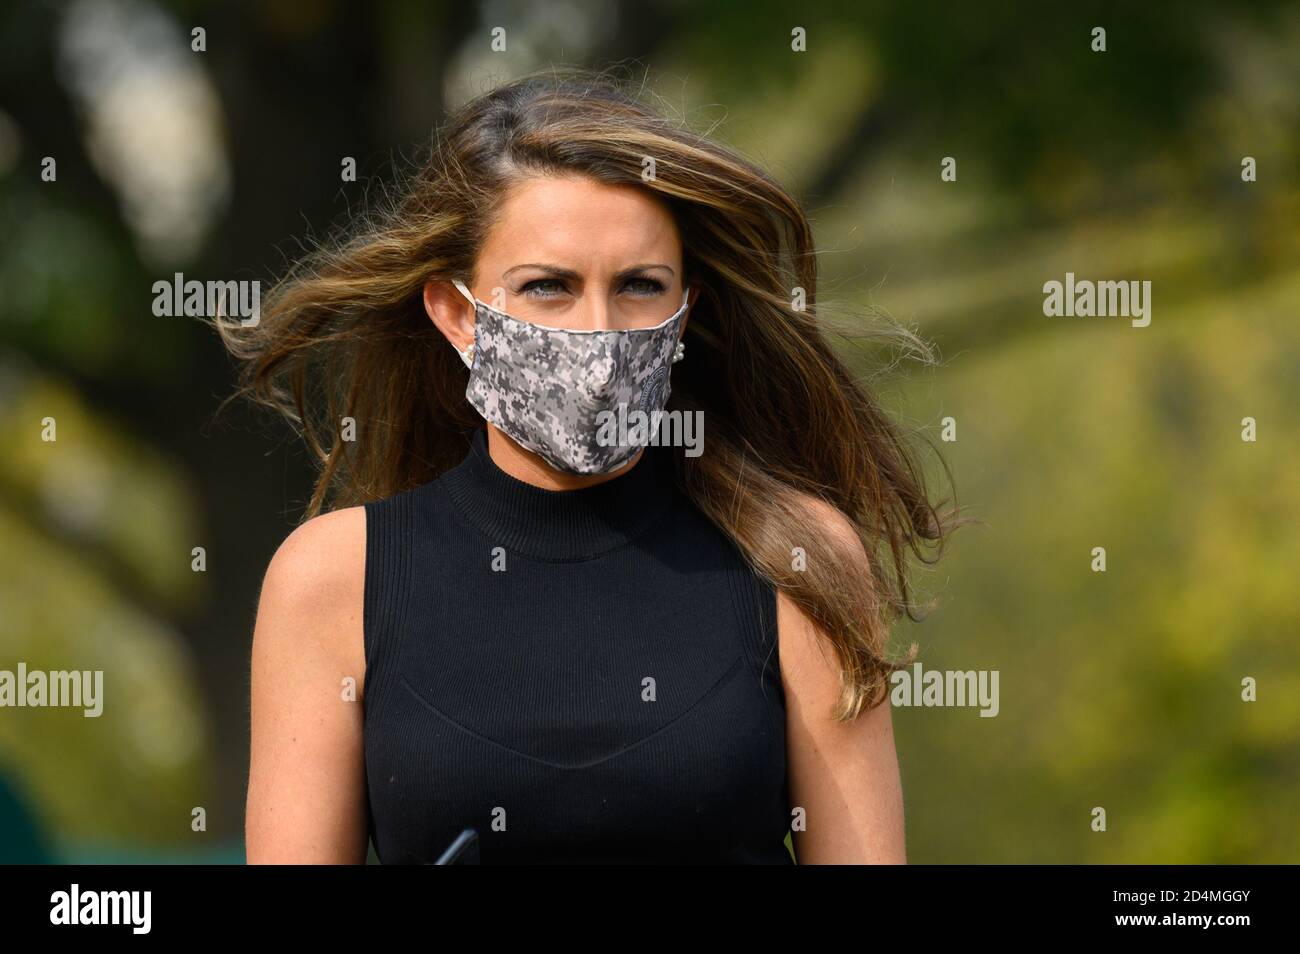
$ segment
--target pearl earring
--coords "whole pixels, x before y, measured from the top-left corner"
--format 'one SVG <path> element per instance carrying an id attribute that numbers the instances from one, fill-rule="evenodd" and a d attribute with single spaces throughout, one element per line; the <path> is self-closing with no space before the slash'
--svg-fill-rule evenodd
<path id="1" fill-rule="evenodd" d="M 474 343 L 470 343 L 465 349 L 458 352 L 464 364 L 472 370 L 473 364 L 475 347 Z"/>
<path id="2" fill-rule="evenodd" d="M 678 340 L 672 360 L 672 364 L 681 361 L 684 357 L 685 348 L 684 346 L 684 342 Z"/>

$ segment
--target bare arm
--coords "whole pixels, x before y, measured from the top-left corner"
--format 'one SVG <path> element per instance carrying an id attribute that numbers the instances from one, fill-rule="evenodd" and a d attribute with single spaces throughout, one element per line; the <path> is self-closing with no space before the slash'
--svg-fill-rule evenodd
<path id="1" fill-rule="evenodd" d="M 251 654 L 251 744 L 245 827 L 247 863 L 365 863 L 368 843 L 361 692 L 365 665 L 362 629 L 365 547 L 365 509 L 356 506 L 314 518 L 292 532 L 272 558 L 262 588 Z M 355 702 L 346 692 L 348 678 L 355 680 Z"/>
<path id="2" fill-rule="evenodd" d="M 900 775 L 888 698 L 873 710 L 864 710 L 853 723 L 835 723 L 828 717 L 841 689 L 840 672 L 833 653 L 816 627 L 784 593 L 778 593 L 778 632 L 781 669 L 787 705 L 787 758 L 792 806 L 805 809 L 807 830 L 791 834 L 798 864 L 905 864 L 904 809 Z"/>

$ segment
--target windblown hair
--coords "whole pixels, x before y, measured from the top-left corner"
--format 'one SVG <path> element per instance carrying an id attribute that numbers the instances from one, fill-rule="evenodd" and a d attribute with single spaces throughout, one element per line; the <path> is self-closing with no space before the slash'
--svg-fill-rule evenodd
<path id="1" fill-rule="evenodd" d="M 483 425 L 465 396 L 468 370 L 429 319 L 421 301 L 426 282 L 469 275 L 507 189 L 523 177 L 586 176 L 603 183 L 640 186 L 666 203 L 680 229 L 687 281 L 702 287 L 686 329 L 689 359 L 675 367 L 668 410 L 703 411 L 707 437 L 703 454 L 691 459 L 677 449 L 677 483 L 705 515 L 738 546 L 750 565 L 808 614 L 833 649 L 842 675 L 842 693 L 831 717 L 845 722 L 888 698 L 890 674 L 914 660 L 916 645 L 898 661 L 888 655 L 889 627 L 904 612 L 915 619 L 906 580 L 909 548 L 923 562 L 937 562 L 949 532 L 961 523 L 955 508 L 942 516 L 928 499 L 921 472 L 898 426 L 890 421 L 827 338 L 836 329 L 828 317 L 818 317 L 816 256 L 809 222 L 798 202 L 765 171 L 709 138 L 643 103 L 644 87 L 615 77 L 613 71 L 552 68 L 506 84 L 468 103 L 435 132 L 431 149 L 402 174 L 403 182 L 341 237 L 319 244 L 295 265 L 264 299 L 260 321 L 250 326 L 215 322 L 230 352 L 241 361 L 240 393 L 282 412 L 304 439 L 321 467 L 306 515 L 380 499 L 432 480 L 465 457 L 472 429 Z M 928 358 L 929 347 L 900 325 L 882 336 Z M 339 422 L 354 418 L 359 440 L 344 440 Z M 937 544 L 939 553 L 926 560 L 923 541 Z M 642 178 L 648 158 L 655 175 Z"/>

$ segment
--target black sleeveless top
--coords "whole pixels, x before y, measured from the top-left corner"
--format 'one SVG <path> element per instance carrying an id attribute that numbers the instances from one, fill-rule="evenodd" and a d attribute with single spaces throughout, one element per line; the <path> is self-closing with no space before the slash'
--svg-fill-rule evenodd
<path id="1" fill-rule="evenodd" d="M 538 488 L 501 471 L 488 454 L 485 430 L 478 429 L 466 459 L 434 481 L 366 507 L 364 742 L 371 840 L 382 863 L 431 863 L 468 827 L 477 831 L 482 864 L 593 863 L 794 863 L 783 841 L 791 824 L 785 748 L 785 706 L 777 653 L 775 592 L 674 484 L 673 448 L 649 446 L 631 470 L 597 485 L 564 492 Z"/>

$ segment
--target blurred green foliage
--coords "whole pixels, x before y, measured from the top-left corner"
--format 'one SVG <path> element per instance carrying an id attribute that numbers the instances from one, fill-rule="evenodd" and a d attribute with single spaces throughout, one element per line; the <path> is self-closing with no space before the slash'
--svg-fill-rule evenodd
<path id="1" fill-rule="evenodd" d="M 914 860 L 973 862 L 1293 863 L 1300 849 L 1293 808 L 1300 785 L 1300 662 L 1295 648 L 1300 619 L 1293 569 L 1300 558 L 1299 434 L 1291 411 L 1300 401 L 1300 330 L 1294 318 L 1300 287 L 1300 269 L 1231 295 L 1203 299 L 1161 322 L 1158 296 L 1150 329 L 1108 319 L 1076 319 L 1070 329 L 981 355 L 965 354 L 909 393 L 911 414 L 958 417 L 958 440 L 942 445 L 961 480 L 960 495 L 989 523 L 961 531 L 925 587 L 941 592 L 944 605 L 924 623 L 899 626 L 897 638 L 920 641 L 927 668 L 996 669 L 1001 673 L 1001 712 L 992 720 L 961 709 L 896 709 Z M 1107 808 L 1108 832 L 1094 833 L 1088 827 L 1093 806 Z M 1241 420 L 1249 415 L 1259 422 L 1259 441 L 1243 442 Z M 1242 702 L 1242 679 L 1257 680 L 1258 702 Z M 1093 573 L 1091 550 L 1106 547 L 1107 571 Z"/>

